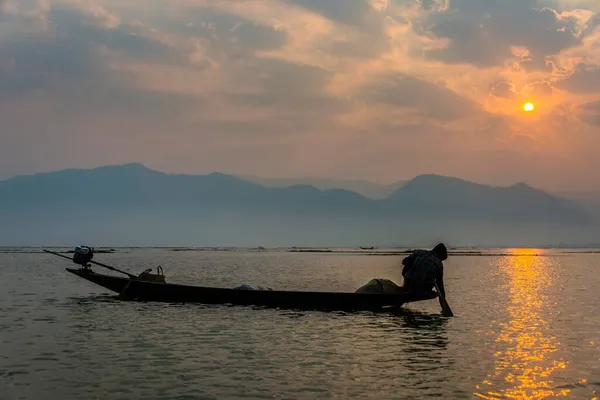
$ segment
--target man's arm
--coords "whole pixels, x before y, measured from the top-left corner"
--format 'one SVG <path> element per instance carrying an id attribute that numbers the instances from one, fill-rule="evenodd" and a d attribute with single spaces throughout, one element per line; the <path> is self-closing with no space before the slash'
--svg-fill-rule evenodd
<path id="1" fill-rule="evenodd" d="M 440 292 L 439 294 L 443 297 L 445 297 L 445 290 L 443 276 L 443 263 L 440 268 L 438 270 L 436 276 L 436 281 L 438 288 Z"/>
<path id="2" fill-rule="evenodd" d="M 454 315 L 450 307 L 445 298 L 445 289 L 443 279 L 443 263 L 442 266 L 438 271 L 435 284 L 437 290 L 439 295 L 438 296 L 439 302 L 442 309 L 442 313 L 444 316 L 451 317 Z"/>

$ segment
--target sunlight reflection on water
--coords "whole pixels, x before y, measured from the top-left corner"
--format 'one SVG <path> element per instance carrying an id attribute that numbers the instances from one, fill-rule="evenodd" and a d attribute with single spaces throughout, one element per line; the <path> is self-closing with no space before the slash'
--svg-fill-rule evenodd
<path id="1" fill-rule="evenodd" d="M 501 259 L 500 268 L 509 278 L 504 288 L 511 296 L 507 308 L 511 319 L 501 325 L 500 333 L 495 340 L 504 347 L 495 353 L 495 368 L 481 384 L 477 385 L 477 396 L 488 399 L 497 398 L 539 399 L 549 397 L 568 396 L 570 389 L 553 389 L 552 373 L 567 367 L 568 361 L 554 356 L 560 344 L 555 337 L 547 332 L 549 322 L 544 314 L 548 299 L 545 291 L 553 286 L 552 258 L 535 256 L 539 251 L 519 249 L 512 251 L 520 257 L 508 257 Z"/>

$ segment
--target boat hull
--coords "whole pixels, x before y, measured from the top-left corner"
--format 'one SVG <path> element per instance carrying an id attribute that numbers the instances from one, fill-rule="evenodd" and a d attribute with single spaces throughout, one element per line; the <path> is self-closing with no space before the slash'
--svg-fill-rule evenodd
<path id="1" fill-rule="evenodd" d="M 407 303 L 433 299 L 437 297 L 437 293 L 415 294 L 410 293 L 388 294 L 329 292 L 288 291 L 246 290 L 195 286 L 167 283 L 148 282 L 101 274 L 85 269 L 65 268 L 71 273 L 121 295 L 121 298 L 128 300 L 183 303 L 222 304 L 227 305 L 262 306 L 272 308 L 337 311 L 380 311 L 391 308 L 398 308 Z"/>

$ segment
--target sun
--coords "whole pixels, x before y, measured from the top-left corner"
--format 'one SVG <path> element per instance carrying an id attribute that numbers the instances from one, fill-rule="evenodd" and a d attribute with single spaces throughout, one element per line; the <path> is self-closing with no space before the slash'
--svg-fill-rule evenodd
<path id="1" fill-rule="evenodd" d="M 531 112 L 535 110 L 535 105 L 533 103 L 529 102 L 528 102 L 523 105 L 523 110 L 526 112 Z"/>

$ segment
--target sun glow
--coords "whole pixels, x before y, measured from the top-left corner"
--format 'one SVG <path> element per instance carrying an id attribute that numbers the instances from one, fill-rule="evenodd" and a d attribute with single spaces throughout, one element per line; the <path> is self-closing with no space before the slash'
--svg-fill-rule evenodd
<path id="1" fill-rule="evenodd" d="M 529 102 L 528 102 L 523 105 L 523 110 L 526 112 L 531 112 L 535 110 L 535 105 L 533 103 Z"/>

